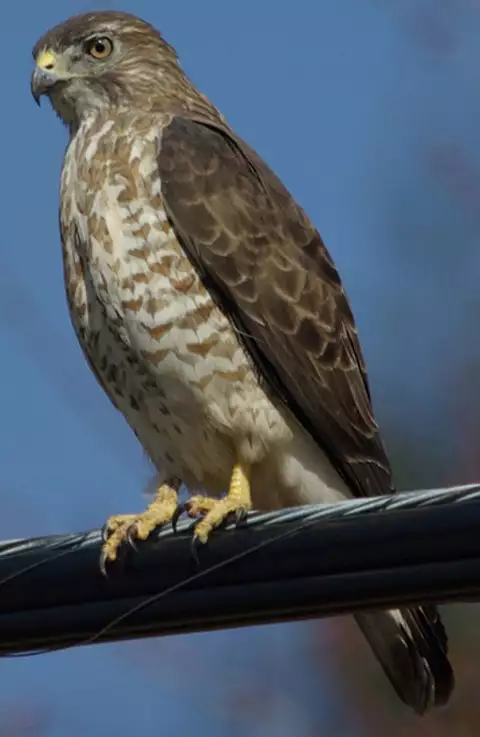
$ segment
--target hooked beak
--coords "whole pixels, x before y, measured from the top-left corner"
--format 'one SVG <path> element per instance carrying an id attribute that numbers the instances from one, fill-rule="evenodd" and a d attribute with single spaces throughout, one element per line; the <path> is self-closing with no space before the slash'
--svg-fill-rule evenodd
<path id="1" fill-rule="evenodd" d="M 36 66 L 32 74 L 31 81 L 31 93 L 38 105 L 40 105 L 41 96 L 48 93 L 58 80 L 57 58 L 51 49 L 44 49 L 38 55 L 36 59 Z"/>
<path id="2" fill-rule="evenodd" d="M 43 95 L 48 93 L 58 80 L 55 74 L 47 70 L 36 67 L 32 74 L 31 81 L 31 92 L 34 99 L 39 106 Z"/>

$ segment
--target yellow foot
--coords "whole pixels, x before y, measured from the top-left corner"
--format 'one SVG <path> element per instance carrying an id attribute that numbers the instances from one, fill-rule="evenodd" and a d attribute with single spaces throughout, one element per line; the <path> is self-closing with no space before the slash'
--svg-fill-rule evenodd
<path id="1" fill-rule="evenodd" d="M 240 521 L 252 507 L 250 488 L 250 468 L 243 465 L 237 464 L 233 469 L 228 492 L 225 498 L 219 499 L 198 495 L 191 497 L 185 506 L 187 512 L 190 517 L 195 518 L 204 515 L 195 527 L 194 542 L 206 543 L 212 530 L 216 528 L 233 516 Z"/>
<path id="2" fill-rule="evenodd" d="M 116 560 L 120 547 L 131 539 L 143 540 L 147 539 L 151 532 L 159 526 L 171 521 L 178 506 L 178 490 L 173 485 L 165 484 L 158 489 L 152 502 L 143 513 L 135 514 L 116 515 L 109 518 L 104 527 L 104 536 L 105 540 L 101 554 L 101 569 L 105 570 L 105 564 Z"/>

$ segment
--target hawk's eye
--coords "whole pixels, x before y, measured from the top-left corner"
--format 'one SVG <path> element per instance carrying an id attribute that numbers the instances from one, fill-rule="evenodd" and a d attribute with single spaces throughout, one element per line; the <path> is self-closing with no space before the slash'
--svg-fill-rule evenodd
<path id="1" fill-rule="evenodd" d="M 96 37 L 89 40 L 86 45 L 86 49 L 87 53 L 97 59 L 104 59 L 108 57 L 112 53 L 113 49 L 113 45 L 109 38 L 105 37 Z"/>

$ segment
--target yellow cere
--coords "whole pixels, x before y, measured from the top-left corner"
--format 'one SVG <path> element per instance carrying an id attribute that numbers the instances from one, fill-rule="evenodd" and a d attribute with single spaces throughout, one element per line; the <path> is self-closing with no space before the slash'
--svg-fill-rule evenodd
<path id="1" fill-rule="evenodd" d="M 48 49 L 43 49 L 38 55 L 36 60 L 36 64 L 39 69 L 45 70 L 52 69 L 55 65 L 56 61 L 56 57 L 52 50 Z"/>

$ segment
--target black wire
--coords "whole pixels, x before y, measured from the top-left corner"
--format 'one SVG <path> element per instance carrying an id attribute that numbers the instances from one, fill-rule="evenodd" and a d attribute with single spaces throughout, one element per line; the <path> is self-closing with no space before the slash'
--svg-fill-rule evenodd
<path id="1" fill-rule="evenodd" d="M 217 531 L 200 553 L 200 566 L 191 554 L 191 522 L 180 523 L 177 535 L 167 528 L 111 567 L 108 580 L 100 572 L 98 563 L 102 541 L 100 531 L 0 543 L 0 654 L 8 655 L 123 639 L 324 616 L 398 604 L 473 600 L 480 597 L 480 485 L 453 488 L 342 502 L 338 504 L 306 506 L 274 513 L 250 515 L 246 527 Z"/>

